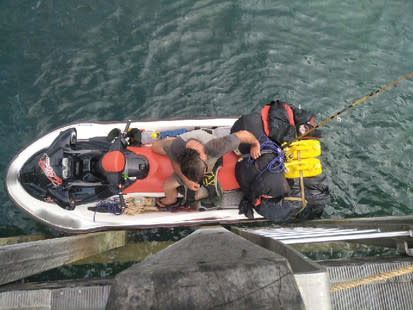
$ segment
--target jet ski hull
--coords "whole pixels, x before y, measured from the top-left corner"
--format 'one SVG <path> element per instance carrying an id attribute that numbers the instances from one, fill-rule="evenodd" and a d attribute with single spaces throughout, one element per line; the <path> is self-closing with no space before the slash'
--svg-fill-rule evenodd
<path id="1" fill-rule="evenodd" d="M 116 214 L 108 212 L 95 212 L 98 201 L 77 205 L 73 210 L 66 210 L 51 200 L 39 199 L 30 194 L 20 181 L 22 169 L 28 160 L 36 154 L 49 147 L 62 131 L 72 128 L 76 129 L 78 141 L 85 141 L 98 137 L 106 137 L 113 128 L 124 128 L 127 122 L 77 122 L 58 128 L 43 136 L 21 151 L 12 161 L 8 169 L 6 180 L 6 186 L 10 197 L 14 203 L 34 219 L 57 230 L 73 233 L 82 233 L 113 229 L 143 229 L 157 227 L 169 227 L 248 222 L 253 221 L 238 213 L 238 205 L 239 199 L 226 200 L 219 209 L 200 211 L 196 209 L 189 209 L 173 211 L 160 211 L 154 210 L 134 215 Z M 149 144 L 138 147 L 129 146 L 128 150 L 138 155 L 145 156 L 149 161 L 149 169 L 148 176 L 143 179 L 138 179 L 123 190 L 124 198 L 143 197 L 163 197 L 162 182 L 173 172 L 168 158 L 152 152 Z M 130 128 L 137 128 L 148 131 L 154 130 L 161 131 L 183 128 L 189 131 L 198 128 L 220 129 L 224 132 L 229 130 L 237 118 L 206 118 L 202 119 L 183 119 L 139 121 L 131 121 Z M 225 194 L 236 197 L 241 197 L 235 177 L 234 169 L 237 157 L 231 153 L 225 155 L 223 166 L 219 171 L 218 176 Z M 262 217 L 258 215 L 254 221 L 264 221 Z"/>

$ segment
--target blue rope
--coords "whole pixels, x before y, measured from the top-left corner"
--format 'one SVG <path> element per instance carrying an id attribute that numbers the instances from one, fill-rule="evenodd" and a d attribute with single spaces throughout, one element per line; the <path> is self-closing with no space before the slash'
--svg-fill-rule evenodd
<path id="1" fill-rule="evenodd" d="M 284 160 L 284 151 L 273 141 L 266 136 L 263 135 L 258 138 L 258 140 L 260 143 L 260 149 L 261 153 L 269 153 L 271 152 L 277 155 L 267 164 L 267 166 L 257 175 L 256 179 L 258 179 L 265 171 L 269 171 L 271 173 L 281 173 L 285 171 Z M 249 154 L 248 161 L 249 163 L 253 163 L 254 159 Z"/>
<path id="2" fill-rule="evenodd" d="M 112 213 L 116 215 L 120 215 L 121 214 L 123 210 L 122 209 L 119 205 L 120 204 L 118 200 L 116 199 L 107 199 L 99 202 L 96 206 L 93 218 L 94 223 L 95 221 L 95 217 L 98 210 L 102 208 L 102 209 L 106 208 L 106 211 Z"/>

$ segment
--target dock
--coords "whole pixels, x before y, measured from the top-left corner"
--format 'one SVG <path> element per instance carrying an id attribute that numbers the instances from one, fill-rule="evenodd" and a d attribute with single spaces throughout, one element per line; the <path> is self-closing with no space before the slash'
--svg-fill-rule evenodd
<path id="1" fill-rule="evenodd" d="M 154 243 L 136 242 L 129 240 L 127 231 L 111 231 L 56 238 L 50 238 L 40 235 L 4 238 L 0 242 L 0 309 L 203 309 L 208 308 L 235 309 L 411 309 L 413 296 L 413 216 L 408 216 L 391 217 L 319 220 L 253 227 L 240 225 L 224 227 L 202 227 L 176 242 L 169 241 Z M 50 282 L 24 282 L 25 278 L 60 266 L 90 264 L 109 261 L 131 262 L 131 266 L 111 278 L 87 280 L 62 280 Z"/>

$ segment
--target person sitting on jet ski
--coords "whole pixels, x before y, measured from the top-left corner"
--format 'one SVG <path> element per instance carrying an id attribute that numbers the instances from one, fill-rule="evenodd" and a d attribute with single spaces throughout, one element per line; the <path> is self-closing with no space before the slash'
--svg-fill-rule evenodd
<path id="1" fill-rule="evenodd" d="M 152 150 L 159 154 L 166 155 L 171 160 L 172 166 L 175 172 L 164 182 L 163 187 L 165 197 L 157 200 L 158 207 L 169 208 L 179 207 L 180 202 L 177 198 L 178 190 L 179 186 L 184 185 L 190 190 L 195 192 L 195 200 L 198 200 L 208 195 L 204 190 L 202 193 L 200 184 L 205 174 L 213 171 L 216 163 L 223 155 L 238 148 L 240 143 L 246 143 L 251 145 L 250 152 L 252 158 L 255 159 L 261 155 L 259 142 L 253 134 L 246 130 L 242 130 L 223 137 L 219 138 L 203 130 L 195 130 L 180 135 L 175 138 L 167 138 L 157 141 L 152 144 Z"/>

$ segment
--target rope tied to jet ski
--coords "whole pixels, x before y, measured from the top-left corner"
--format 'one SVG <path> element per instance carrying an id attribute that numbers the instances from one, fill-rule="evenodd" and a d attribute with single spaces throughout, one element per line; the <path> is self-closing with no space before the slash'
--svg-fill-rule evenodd
<path id="1" fill-rule="evenodd" d="M 300 140 L 315 130 L 319 128 L 325 124 L 333 119 L 338 117 L 343 113 L 351 108 L 352 108 L 365 101 L 379 93 L 383 92 L 383 91 L 392 86 L 412 76 L 413 76 L 413 72 L 409 72 L 411 73 L 406 74 L 398 79 L 389 83 L 386 85 L 374 91 L 360 99 L 357 100 L 338 112 L 332 115 L 309 130 L 294 139 L 287 144 L 286 146 L 290 146 L 292 143 Z"/>
<path id="2" fill-rule="evenodd" d="M 261 170 L 259 174 L 256 177 L 257 180 L 265 171 L 269 171 L 271 173 L 281 173 L 285 171 L 284 158 L 284 152 L 278 144 L 266 136 L 263 135 L 258 138 L 258 140 L 260 143 L 260 152 L 263 154 L 273 153 L 275 156 L 266 166 L 265 168 Z M 254 161 L 250 154 L 248 157 L 248 163 L 252 164 Z"/>

